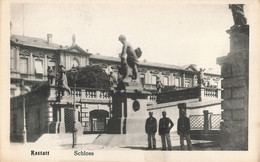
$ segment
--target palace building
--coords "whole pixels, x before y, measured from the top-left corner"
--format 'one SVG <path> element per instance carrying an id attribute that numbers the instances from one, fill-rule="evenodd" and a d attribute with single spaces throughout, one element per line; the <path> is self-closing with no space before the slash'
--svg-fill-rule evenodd
<path id="1" fill-rule="evenodd" d="M 26 120 L 26 124 L 28 128 L 28 136 L 32 137 L 36 134 L 47 133 L 71 132 L 72 127 L 70 119 L 71 113 L 70 105 L 63 103 L 58 103 L 55 99 L 55 88 L 51 87 L 49 92 L 41 94 L 38 92 L 31 92 L 36 83 L 48 80 L 48 67 L 52 67 L 55 75 L 57 73 L 58 65 L 61 64 L 69 71 L 72 67 L 82 67 L 90 65 L 100 65 L 108 75 L 111 71 L 117 79 L 120 74 L 118 73 L 117 66 L 120 65 L 120 57 L 105 56 L 100 54 L 92 54 L 78 46 L 75 41 L 75 36 L 72 40 L 72 45 L 68 46 L 63 46 L 52 42 L 53 34 L 47 34 L 47 39 L 38 38 L 16 35 L 11 35 L 10 42 L 10 70 L 11 74 L 10 83 L 11 105 L 11 137 L 17 137 L 21 136 L 23 119 L 22 104 L 22 94 L 25 94 Z M 139 60 L 139 64 L 138 68 L 143 88 L 147 91 L 156 91 L 156 78 L 159 77 L 164 86 L 174 87 L 176 91 L 194 88 L 198 86 L 198 77 L 199 69 L 196 65 L 192 64 L 184 66 L 179 66 L 150 62 L 146 60 Z M 77 122 L 81 124 L 85 132 L 105 132 L 107 120 L 111 117 L 111 99 L 108 90 L 96 89 L 91 89 L 87 87 L 77 87 L 76 91 L 72 93 L 76 96 L 77 114 Z M 204 73 L 205 80 L 208 85 L 217 89 L 221 89 L 221 79 L 219 74 L 210 69 L 206 69 Z M 156 95 L 152 93 L 148 98 L 148 104 L 151 106 L 156 104 Z M 220 97 L 220 93 L 213 91 L 209 95 Z M 28 96 L 21 91 L 25 88 L 28 93 Z"/>

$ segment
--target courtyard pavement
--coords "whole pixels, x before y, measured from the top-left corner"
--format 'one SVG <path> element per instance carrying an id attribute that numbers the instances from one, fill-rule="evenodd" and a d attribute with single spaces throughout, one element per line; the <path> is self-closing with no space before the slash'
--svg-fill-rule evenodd
<path id="1" fill-rule="evenodd" d="M 72 136 L 71 132 L 66 134 L 45 134 L 40 137 L 36 142 L 30 142 L 26 144 L 27 147 L 31 147 L 33 148 L 38 147 L 42 148 L 49 147 L 63 150 L 63 149 L 67 150 L 71 149 L 88 150 L 133 150 L 154 151 L 161 151 L 162 149 L 161 139 L 159 135 L 157 133 L 156 136 L 156 142 L 157 146 L 156 150 L 149 150 L 146 145 L 123 146 L 111 146 L 92 144 L 95 139 L 100 135 L 98 134 L 90 134 L 78 135 L 77 138 L 77 144 L 73 149 L 72 146 Z M 193 150 L 196 151 L 208 151 L 212 150 L 219 151 L 221 150 L 219 146 L 214 142 L 210 141 L 198 140 L 192 140 Z M 180 150 L 180 145 L 179 138 L 178 134 L 173 132 L 171 135 L 172 151 L 176 150 L 176 151 Z M 11 143 L 11 147 L 23 147 L 23 143 Z M 186 140 L 185 142 L 185 148 L 187 151 Z M 143 139 L 146 140 L 148 139 Z"/>

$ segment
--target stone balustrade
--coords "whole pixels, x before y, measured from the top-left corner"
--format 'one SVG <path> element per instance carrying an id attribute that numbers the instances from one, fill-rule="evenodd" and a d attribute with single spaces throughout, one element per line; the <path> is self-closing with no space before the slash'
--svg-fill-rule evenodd
<path id="1" fill-rule="evenodd" d="M 148 96 L 148 102 L 152 102 L 163 103 L 176 101 L 190 99 L 199 98 L 200 100 L 209 99 L 220 99 L 220 97 L 221 89 L 205 87 L 192 87 L 194 88 L 189 88 L 181 90 L 171 91 L 167 92 L 163 92 L 159 94 L 152 93 L 152 94 Z M 76 87 L 76 89 L 74 93 L 74 91 L 72 87 L 71 88 L 71 93 L 72 97 L 75 93 L 75 97 L 76 101 L 87 99 L 90 100 L 99 100 L 108 101 L 112 99 L 109 90 L 101 89 L 88 88 Z M 55 99 L 55 97 L 58 93 L 54 86 L 50 90 L 50 95 L 52 99 Z"/>
<path id="2" fill-rule="evenodd" d="M 183 100 L 199 98 L 200 100 L 201 101 L 205 99 L 220 99 L 220 97 L 221 89 L 205 87 L 192 87 L 194 88 L 189 88 L 181 90 L 165 92 L 158 94 L 157 99 L 157 103 L 162 103 L 178 101 Z"/>

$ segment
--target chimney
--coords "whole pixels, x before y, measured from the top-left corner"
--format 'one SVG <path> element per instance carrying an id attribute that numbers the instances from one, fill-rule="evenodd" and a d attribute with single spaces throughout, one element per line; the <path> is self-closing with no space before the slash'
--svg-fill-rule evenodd
<path id="1" fill-rule="evenodd" d="M 47 42 L 48 44 L 52 43 L 52 34 L 47 34 Z"/>

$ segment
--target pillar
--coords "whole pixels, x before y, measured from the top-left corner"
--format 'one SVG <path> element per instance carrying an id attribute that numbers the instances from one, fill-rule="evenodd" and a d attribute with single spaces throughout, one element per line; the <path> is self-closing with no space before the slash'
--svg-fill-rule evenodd
<path id="1" fill-rule="evenodd" d="M 48 104 L 48 108 L 47 112 L 48 118 L 48 133 L 52 132 L 50 130 L 51 124 L 53 121 L 53 110 L 52 106 Z"/>
<path id="2" fill-rule="evenodd" d="M 249 25 L 242 25 L 240 26 L 234 26 L 230 28 L 227 32 L 230 36 L 230 53 L 226 56 L 217 58 L 217 62 L 221 67 L 221 72 L 223 92 L 222 99 L 223 99 L 221 107 L 223 109 L 222 113 L 222 117 L 223 121 L 221 124 L 221 130 L 220 134 L 221 138 L 221 148 L 224 150 L 248 150 L 248 83 L 249 75 L 248 77 L 249 67 Z"/>
<path id="3" fill-rule="evenodd" d="M 65 133 L 66 132 L 65 127 L 65 108 L 60 108 L 60 125 L 59 130 L 60 128 L 59 133 Z"/>
<path id="4" fill-rule="evenodd" d="M 183 73 L 182 80 L 182 87 L 185 87 L 185 73 Z"/>
<path id="5" fill-rule="evenodd" d="M 203 112 L 204 116 L 204 127 L 203 125 L 204 129 L 205 130 L 209 130 L 210 129 L 209 120 L 209 111 L 208 110 L 204 110 Z"/>

